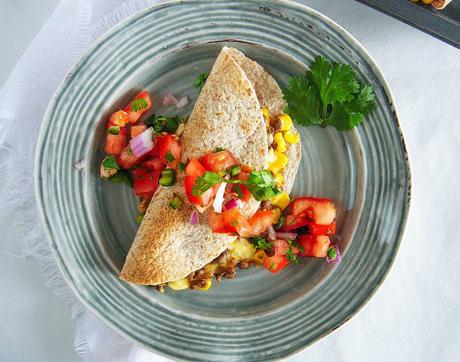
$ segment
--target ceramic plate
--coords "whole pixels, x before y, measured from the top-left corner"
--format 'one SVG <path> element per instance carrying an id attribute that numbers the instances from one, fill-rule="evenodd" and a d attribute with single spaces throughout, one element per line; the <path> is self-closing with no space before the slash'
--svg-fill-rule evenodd
<path id="1" fill-rule="evenodd" d="M 46 230 L 57 261 L 69 285 L 85 305 L 112 328 L 139 345 L 171 358 L 197 360 L 261 360 L 281 358 L 305 347 L 344 323 L 367 301 L 382 281 L 391 266 L 399 245 L 408 211 L 410 195 L 410 175 L 406 152 L 390 92 L 380 71 L 363 47 L 342 28 L 324 16 L 304 6 L 288 1 L 238 2 L 191 1 L 169 3 L 140 12 L 113 28 L 96 43 L 71 71 L 54 96 L 46 114 L 39 138 L 36 159 L 37 196 Z M 97 174 L 103 154 L 105 123 L 109 114 L 123 106 L 141 89 L 149 89 L 157 106 L 164 94 L 170 91 L 179 96 L 189 95 L 193 101 L 180 115 L 189 114 L 198 94 L 192 84 L 197 75 L 210 69 L 219 51 L 225 45 L 236 47 L 261 64 L 284 86 L 289 75 L 301 74 L 316 55 L 321 54 L 338 61 L 351 64 L 362 80 L 375 86 L 377 108 L 364 124 L 351 132 L 338 132 L 334 129 L 313 127 L 301 128 L 303 155 L 293 194 L 333 198 L 338 208 L 338 231 L 343 262 L 335 267 L 320 260 L 307 260 L 273 276 L 261 268 L 242 271 L 235 280 L 225 280 L 207 292 L 188 291 L 159 293 L 154 288 L 137 286 L 120 281 L 118 275 L 136 231 L 136 200 L 130 188 L 101 181 Z M 173 110 L 155 106 L 156 114 L 174 114 Z M 86 161 L 84 170 L 74 169 L 74 163 L 82 159 Z"/>

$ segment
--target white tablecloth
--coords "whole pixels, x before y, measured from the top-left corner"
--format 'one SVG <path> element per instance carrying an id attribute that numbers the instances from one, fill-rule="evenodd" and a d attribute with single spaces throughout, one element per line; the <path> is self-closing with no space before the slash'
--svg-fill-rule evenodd
<path id="1" fill-rule="evenodd" d="M 393 92 L 412 162 L 413 182 L 412 208 L 400 252 L 388 277 L 375 296 L 360 313 L 339 329 L 304 351 L 292 357 L 289 361 L 460 361 L 460 294 L 457 290 L 460 280 L 459 258 L 460 223 L 456 220 L 460 199 L 457 189 L 460 172 L 460 51 L 414 29 L 351 0 L 310 0 L 305 3 L 329 16 L 348 30 L 368 49 L 382 69 Z M 87 361 L 148 361 L 163 359 L 133 346 L 90 315 L 66 288 L 49 257 L 35 213 L 31 172 L 33 149 L 37 130 L 49 99 L 59 83 L 71 66 L 94 39 L 127 15 L 155 2 L 144 0 L 123 1 L 119 0 L 63 0 L 24 54 L 0 93 L 0 159 L 2 170 L 0 177 L 0 226 L 7 243 L 4 250 L 18 250 L 18 245 L 34 258 L 24 259 L 29 263 L 39 263 L 44 267 L 49 286 L 59 294 L 73 313 L 59 308 L 60 318 L 74 319 L 75 325 L 59 324 L 59 328 L 76 328 L 76 351 Z M 8 271 L 14 276 L 16 254 L 7 252 L 0 255 L 0 260 L 12 264 Z M 41 304 L 36 308 L 32 305 L 26 314 L 37 315 L 54 306 Z M 36 360 L 23 350 L 21 355 L 11 355 L 4 360 Z M 43 335 L 56 335 L 55 325 L 44 322 Z M 25 234 L 19 240 L 11 236 L 10 224 Z M 30 283 L 42 283 L 41 278 L 24 278 L 18 289 Z M 21 335 L 2 334 L 10 340 L 20 343 Z M 0 300 L 0 320 L 8 315 Z M 22 143 L 25 128 L 28 138 Z M 69 355 L 59 360 L 75 359 Z"/>

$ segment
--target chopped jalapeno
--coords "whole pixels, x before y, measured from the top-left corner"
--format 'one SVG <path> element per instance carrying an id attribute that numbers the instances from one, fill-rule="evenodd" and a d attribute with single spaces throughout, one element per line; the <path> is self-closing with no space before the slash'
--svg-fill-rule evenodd
<path id="1" fill-rule="evenodd" d="M 241 167 L 237 165 L 233 165 L 235 166 L 231 166 L 228 170 L 231 176 L 237 176 L 241 171 Z"/>
<path id="2" fill-rule="evenodd" d="M 175 182 L 176 178 L 175 175 L 175 171 L 172 169 L 166 169 L 161 172 L 161 176 L 159 180 L 160 185 L 165 186 L 172 186 Z"/>
<path id="3" fill-rule="evenodd" d="M 112 126 L 108 128 L 108 133 L 112 135 L 118 135 L 120 132 L 120 127 L 118 126 Z"/>
<path id="4" fill-rule="evenodd" d="M 182 201 L 176 194 L 172 199 L 169 204 L 170 207 L 176 210 L 180 208 L 182 205 Z"/>

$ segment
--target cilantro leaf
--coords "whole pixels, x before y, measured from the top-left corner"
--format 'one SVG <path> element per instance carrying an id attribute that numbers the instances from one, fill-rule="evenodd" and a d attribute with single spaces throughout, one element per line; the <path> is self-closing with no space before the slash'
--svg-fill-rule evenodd
<path id="1" fill-rule="evenodd" d="M 194 82 L 194 87 L 202 89 L 209 75 L 209 73 L 200 73 L 202 74 L 198 75 Z"/>
<path id="2" fill-rule="evenodd" d="M 270 249 L 273 247 L 274 243 L 272 242 L 266 242 L 268 241 L 264 238 L 259 236 L 254 236 L 256 237 L 250 237 L 249 240 L 250 241 L 253 243 L 256 249 L 260 249 L 265 250 Z"/>
<path id="3" fill-rule="evenodd" d="M 181 120 L 178 115 L 173 117 L 159 116 L 152 115 L 145 120 L 145 124 L 149 127 L 153 127 L 154 133 L 156 134 L 160 134 L 164 132 L 171 133 L 175 133 L 181 122 Z"/>
<path id="4" fill-rule="evenodd" d="M 146 109 L 148 106 L 148 105 L 147 101 L 143 98 L 138 98 L 140 99 L 134 99 L 131 103 L 131 110 L 135 112 L 138 112 L 142 110 L 142 109 Z"/>
<path id="5" fill-rule="evenodd" d="M 276 182 L 271 172 L 266 170 L 260 171 L 254 171 L 249 174 L 248 179 L 245 183 L 248 189 L 256 200 L 261 201 L 270 199 L 274 196 L 280 193 L 276 186 Z"/>
<path id="6" fill-rule="evenodd" d="M 192 194 L 197 197 L 199 197 L 208 190 L 212 187 L 220 182 L 224 181 L 223 180 L 217 173 L 208 171 L 201 176 L 197 178 L 194 185 L 192 189 Z"/>
<path id="7" fill-rule="evenodd" d="M 102 163 L 103 167 L 107 169 L 113 169 L 120 170 L 120 167 L 116 161 L 113 155 L 112 155 L 105 157 Z"/>
<path id="8" fill-rule="evenodd" d="M 306 72 L 304 76 L 289 78 L 287 88 L 283 90 L 284 96 L 287 103 L 286 113 L 290 114 L 296 123 L 302 126 L 319 125 L 323 127 L 330 125 L 335 127 L 339 130 L 349 130 L 360 124 L 366 115 L 370 113 L 375 107 L 374 101 L 375 97 L 373 86 L 360 84 L 351 65 L 335 63 L 319 55 L 310 66 L 310 70 Z"/>
<path id="9" fill-rule="evenodd" d="M 289 244 L 289 247 L 287 251 L 286 252 L 286 259 L 291 262 L 294 263 L 300 263 L 296 254 L 294 254 L 293 248 L 295 248 L 302 252 L 304 251 L 304 248 L 297 243 L 299 242 L 288 240 L 287 240 Z"/>
<path id="10" fill-rule="evenodd" d="M 167 163 L 171 163 L 175 161 L 176 159 L 173 154 L 172 154 L 170 150 L 168 150 L 165 156 L 165 159 Z"/>

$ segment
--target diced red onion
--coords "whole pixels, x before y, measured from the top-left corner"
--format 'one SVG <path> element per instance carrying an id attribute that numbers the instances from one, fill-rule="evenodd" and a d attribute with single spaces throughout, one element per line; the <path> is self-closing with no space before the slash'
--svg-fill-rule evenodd
<path id="1" fill-rule="evenodd" d="M 144 155 L 150 151 L 154 146 L 153 137 L 153 128 L 148 128 L 148 129 L 132 139 L 131 138 L 130 145 L 132 151 L 136 157 L 140 157 Z"/>
<path id="2" fill-rule="evenodd" d="M 79 161 L 78 160 L 75 164 L 74 162 L 74 167 L 78 170 L 82 170 L 85 166 L 86 161 L 87 160 L 83 159 Z"/>
<path id="3" fill-rule="evenodd" d="M 190 224 L 193 225 L 197 225 L 199 222 L 199 215 L 197 210 L 193 210 L 190 216 Z"/>
<path id="4" fill-rule="evenodd" d="M 171 93 L 169 93 L 165 95 L 162 101 L 163 106 L 171 106 L 176 105 L 178 101 L 176 97 Z"/>
<path id="5" fill-rule="evenodd" d="M 227 210 L 229 210 L 235 208 L 235 207 L 242 208 L 244 205 L 242 201 L 243 200 L 233 198 L 229 200 L 224 204 L 224 209 Z"/>
<path id="6" fill-rule="evenodd" d="M 273 226 L 272 227 L 271 224 L 267 230 L 268 234 L 267 238 L 269 241 L 273 241 L 277 239 L 276 233 L 273 227 Z"/>
<path id="7" fill-rule="evenodd" d="M 297 233 L 287 232 L 276 232 L 276 236 L 278 239 L 291 240 L 295 240 L 297 237 Z"/>
<path id="8" fill-rule="evenodd" d="M 185 96 L 181 98 L 177 101 L 176 106 L 178 109 L 182 109 L 183 108 L 189 103 L 189 99 L 188 96 Z"/>
<path id="9" fill-rule="evenodd" d="M 213 207 L 215 212 L 217 213 L 221 213 L 224 200 L 224 196 L 226 185 L 226 183 L 225 182 L 221 182 L 219 186 L 216 193 L 213 203 Z"/>
<path id="10" fill-rule="evenodd" d="M 341 257 L 338 245 L 335 244 L 331 246 L 335 249 L 336 253 L 336 258 L 334 259 L 329 258 L 329 256 L 326 256 L 326 262 L 329 264 L 337 264 L 341 262 Z"/>

